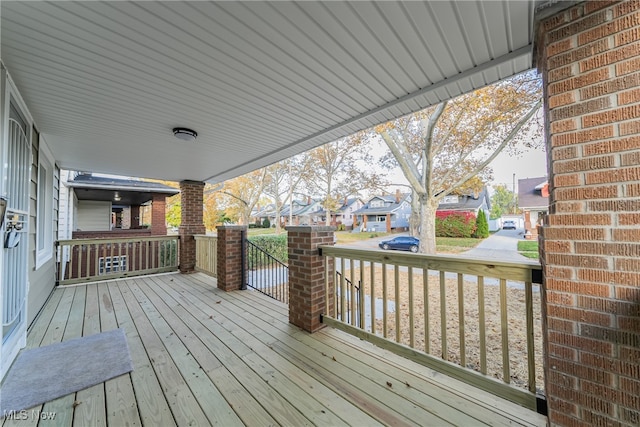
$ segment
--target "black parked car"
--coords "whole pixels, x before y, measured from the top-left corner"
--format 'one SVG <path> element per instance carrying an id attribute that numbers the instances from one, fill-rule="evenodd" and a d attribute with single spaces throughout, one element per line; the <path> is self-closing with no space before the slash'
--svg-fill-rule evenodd
<path id="1" fill-rule="evenodd" d="M 414 253 L 418 251 L 419 245 L 419 239 L 413 237 L 407 236 L 399 236 L 392 239 L 379 242 L 379 247 L 386 250 L 392 249 L 410 251 Z"/>

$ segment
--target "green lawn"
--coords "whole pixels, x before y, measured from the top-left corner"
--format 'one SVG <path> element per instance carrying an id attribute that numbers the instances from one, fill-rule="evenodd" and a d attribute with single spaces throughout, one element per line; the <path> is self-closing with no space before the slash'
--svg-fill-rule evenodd
<path id="1" fill-rule="evenodd" d="M 538 241 L 528 240 L 523 241 L 519 241 L 517 249 L 520 254 L 528 258 L 535 259 L 539 259 L 538 245 Z"/>
<path id="2" fill-rule="evenodd" d="M 365 240 L 378 237 L 384 237 L 390 235 L 389 233 L 377 232 L 363 232 L 353 233 L 350 231 L 336 231 L 335 233 L 337 240 L 337 244 L 343 244 L 352 242 Z"/>
<path id="3" fill-rule="evenodd" d="M 442 237 L 436 237 L 436 249 L 438 253 L 460 253 L 475 247 L 484 239 L 470 238 L 464 238 Z"/>
<path id="4" fill-rule="evenodd" d="M 275 234 L 275 228 L 271 227 L 273 228 L 252 228 L 248 229 L 248 234 L 249 236 L 260 235 L 271 234 Z M 282 233 L 286 233 L 286 229 L 285 231 L 283 228 Z"/>

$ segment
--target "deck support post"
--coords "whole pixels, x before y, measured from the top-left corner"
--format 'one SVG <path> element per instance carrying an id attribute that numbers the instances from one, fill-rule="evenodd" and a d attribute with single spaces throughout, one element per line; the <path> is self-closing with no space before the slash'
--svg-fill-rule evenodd
<path id="1" fill-rule="evenodd" d="M 324 327 L 321 321 L 321 315 L 327 312 L 327 308 L 331 309 L 333 300 L 326 302 L 326 294 L 334 295 L 336 291 L 325 292 L 325 275 L 333 272 L 333 265 L 329 265 L 329 271 L 325 271 L 324 259 L 319 252 L 319 245 L 333 245 L 333 239 L 335 227 L 327 226 L 291 226 L 285 228 L 288 232 L 289 284 L 289 322 L 309 332 L 315 332 Z M 333 287 L 335 282 L 331 276 L 328 285 Z"/>
<path id="2" fill-rule="evenodd" d="M 180 264 L 179 268 L 181 273 L 191 273 L 195 271 L 196 259 L 196 244 L 194 235 L 201 234 L 205 234 L 206 230 L 203 220 L 203 199 L 204 183 L 196 181 L 180 181 L 181 199 L 181 223 L 179 228 L 180 244 Z"/>
<path id="3" fill-rule="evenodd" d="M 540 250 L 544 276 L 542 291 L 543 329 L 545 352 L 545 392 L 548 404 L 550 425 L 638 425 L 640 421 L 639 375 L 640 369 L 640 272 L 640 120 L 640 74 L 637 69 L 640 62 L 640 3 L 632 1 L 549 2 L 536 10 L 536 65 L 543 76 L 550 192 L 549 213 L 539 231 Z"/>
<path id="4" fill-rule="evenodd" d="M 217 229 L 218 240 L 217 245 L 217 287 L 222 290 L 227 291 L 239 290 L 244 288 L 243 278 L 244 276 L 243 272 L 246 267 L 246 260 L 243 254 L 245 248 L 243 242 L 245 238 L 247 230 L 247 226 L 231 225 L 229 226 L 218 226 Z"/>

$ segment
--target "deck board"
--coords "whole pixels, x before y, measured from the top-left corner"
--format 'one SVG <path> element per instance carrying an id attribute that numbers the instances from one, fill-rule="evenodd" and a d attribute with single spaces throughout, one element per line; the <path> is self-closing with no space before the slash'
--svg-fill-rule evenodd
<path id="1" fill-rule="evenodd" d="M 288 323 L 288 307 L 255 291 L 222 292 L 216 288 L 215 279 L 200 273 L 191 275 L 171 274 L 147 276 L 56 289 L 28 333 L 28 347 L 35 347 L 118 328 L 125 330 L 135 370 L 130 373 L 53 401 L 35 409 L 57 412 L 53 423 L 33 419 L 4 421 L 3 426 L 62 425 L 66 426 L 101 425 L 105 426 L 138 425 L 257 425 L 546 425 L 546 418 L 509 402 L 496 398 L 338 330 L 328 328 L 311 335 Z"/>

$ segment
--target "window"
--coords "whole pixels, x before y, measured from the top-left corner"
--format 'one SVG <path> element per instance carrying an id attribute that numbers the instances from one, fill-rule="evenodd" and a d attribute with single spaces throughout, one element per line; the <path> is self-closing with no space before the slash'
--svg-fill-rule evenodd
<path id="1" fill-rule="evenodd" d="M 445 204 L 458 203 L 459 203 L 459 196 L 455 195 L 448 195 L 443 198 L 441 203 Z"/>
<path id="2" fill-rule="evenodd" d="M 376 219 L 377 222 L 385 222 L 386 220 L 386 215 L 378 215 Z"/>
<path id="3" fill-rule="evenodd" d="M 42 139 L 39 144 L 38 165 L 37 199 L 36 238 L 37 249 L 36 264 L 36 269 L 52 258 L 53 252 L 53 237 L 54 233 L 53 220 L 54 213 L 53 204 L 54 180 L 54 164 L 52 156 Z M 34 138 L 38 138 L 38 134 L 34 132 Z"/>
<path id="4" fill-rule="evenodd" d="M 375 199 L 370 202 L 370 208 L 375 208 L 384 207 L 384 201 L 380 199 Z"/>
<path id="5" fill-rule="evenodd" d="M 119 272 L 127 271 L 127 255 L 122 256 L 106 257 L 99 257 L 99 269 L 98 274 L 101 275 Z"/>

